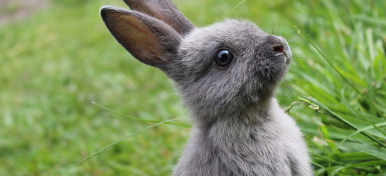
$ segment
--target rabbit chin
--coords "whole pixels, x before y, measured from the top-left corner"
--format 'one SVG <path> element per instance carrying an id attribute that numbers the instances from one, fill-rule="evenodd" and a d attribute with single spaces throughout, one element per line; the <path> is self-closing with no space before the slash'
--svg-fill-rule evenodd
<path id="1" fill-rule="evenodd" d="M 234 89 L 232 91 L 220 93 L 216 95 L 212 95 L 209 93 L 205 96 L 201 96 L 202 92 L 198 94 L 192 93 L 186 94 L 187 90 L 180 91 L 184 104 L 188 109 L 190 114 L 194 121 L 200 125 L 209 125 L 214 123 L 218 120 L 230 118 L 241 117 L 245 118 L 244 120 L 248 121 L 252 121 L 257 119 L 248 119 L 256 116 L 250 116 L 244 113 L 253 112 L 258 114 L 262 114 L 266 113 L 269 109 L 268 105 L 274 97 L 274 91 L 277 84 L 272 83 L 263 87 L 248 88 Z"/>

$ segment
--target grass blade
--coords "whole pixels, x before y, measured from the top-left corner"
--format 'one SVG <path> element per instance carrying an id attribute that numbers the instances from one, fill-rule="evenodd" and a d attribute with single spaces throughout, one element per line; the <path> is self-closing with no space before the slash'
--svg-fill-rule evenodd
<path id="1" fill-rule="evenodd" d="M 233 11 L 243 3 L 247 0 L 244 0 L 242 1 L 230 10 L 226 15 L 222 17 L 220 21 L 222 21 Z M 213 30 L 217 27 L 217 23 L 216 25 L 213 29 Z"/>
<path id="2" fill-rule="evenodd" d="M 335 152 L 340 153 L 339 149 L 337 147 L 334 142 L 331 138 L 329 133 L 325 125 L 323 124 L 321 125 L 320 126 L 320 130 L 323 135 L 323 136 L 327 142 L 328 145 L 332 151 L 337 151 Z"/>
<path id="3" fill-rule="evenodd" d="M 190 125 L 186 124 L 182 124 L 169 122 L 156 120 L 144 119 L 137 118 L 129 116 L 123 114 L 112 110 L 104 106 L 94 102 L 91 102 L 94 104 L 98 106 L 115 114 L 131 119 L 139 121 L 150 122 L 160 123 L 163 122 L 165 124 L 173 125 L 177 126 L 188 127 L 193 127 Z"/>
<path id="4" fill-rule="evenodd" d="M 162 121 L 158 123 L 152 125 L 137 131 L 129 135 L 128 135 L 121 139 L 111 144 L 100 150 L 96 152 L 79 162 L 69 167 L 65 170 L 61 172 L 56 176 L 63 174 L 71 169 L 76 166 L 90 159 L 96 155 L 102 152 L 116 144 L 128 138 L 141 132 L 151 128 L 159 125 L 168 123 L 169 122 L 181 119 L 182 118 L 176 118 L 178 119 L 174 119 Z"/>
<path id="5" fill-rule="evenodd" d="M 343 80 L 347 83 L 363 98 L 368 104 L 371 108 L 376 110 L 376 108 L 361 92 L 350 82 L 341 74 L 338 70 L 327 58 L 310 40 L 301 33 L 300 29 L 299 29 L 295 26 L 296 27 L 298 31 L 297 32 L 312 45 L 325 60 L 340 76 Z M 380 111 L 379 113 L 381 113 Z"/>
<path id="6" fill-rule="evenodd" d="M 222 21 L 233 11 L 243 3 L 247 0 L 244 0 L 242 1 L 230 10 L 220 21 Z"/>
<path id="7" fill-rule="evenodd" d="M 378 147 L 366 144 L 356 143 L 350 142 L 347 142 L 342 144 L 342 146 L 349 148 L 350 148 L 359 152 L 361 152 L 369 154 L 379 158 L 380 159 L 386 160 L 386 150 L 382 149 L 383 148 L 378 148 Z"/>
<path id="8" fill-rule="evenodd" d="M 345 141 L 356 134 L 357 134 L 363 131 L 374 128 L 373 126 L 367 126 L 367 127 L 359 129 L 349 135 L 338 144 L 336 148 L 332 151 L 329 161 L 329 169 L 331 166 L 331 160 L 335 152 Z M 375 124 L 377 126 L 385 126 L 386 124 L 386 122 L 384 122 Z"/>
<path id="9" fill-rule="evenodd" d="M 347 125 L 356 130 L 358 130 L 358 128 L 354 125 L 342 117 L 336 114 L 327 107 L 316 100 L 315 99 L 303 96 L 298 99 L 307 104 L 309 104 L 310 107 L 318 112 L 334 118 L 342 122 Z M 377 143 L 381 146 L 385 148 L 386 148 L 386 144 L 385 144 L 372 136 L 363 131 L 359 132 L 361 133 L 370 139 Z"/>

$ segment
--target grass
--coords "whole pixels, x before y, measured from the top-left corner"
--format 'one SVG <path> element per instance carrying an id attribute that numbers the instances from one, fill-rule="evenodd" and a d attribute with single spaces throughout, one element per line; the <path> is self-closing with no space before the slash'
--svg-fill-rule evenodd
<path id="1" fill-rule="evenodd" d="M 96 103 L 131 117 L 161 121 L 187 116 L 169 80 L 157 69 L 141 64 L 130 56 L 110 35 L 98 14 L 98 9 L 103 5 L 125 6 L 122 1 L 90 0 L 53 0 L 50 9 L 36 13 L 27 19 L 0 27 L 0 164 L 0 175 L 55 175 L 112 143 L 156 123 L 139 121 L 115 114 L 91 102 Z M 370 0 L 365 3 L 361 0 L 343 1 L 338 0 L 294 1 L 273 0 L 268 2 L 247 0 L 228 15 L 232 18 L 245 18 L 254 22 L 267 32 L 283 36 L 290 42 L 294 55 L 292 69 L 276 92 L 283 108 L 296 101 L 288 113 L 296 118 L 307 140 L 313 160 L 316 175 L 385 175 L 386 153 L 371 137 L 385 144 L 386 88 L 386 33 L 386 2 L 379 0 Z M 67 171 L 63 175 L 168 175 L 177 161 L 189 135 L 190 127 L 162 124 L 132 136 Z M 175 0 L 176 4 L 196 26 L 204 26 L 220 20 L 241 1 L 235 0 L 224 1 L 208 0 L 187 1 Z M 172 123 L 189 124 L 189 119 L 183 118 Z M 298 34 L 295 25 L 305 37 Z M 316 46 L 310 44 L 307 39 Z"/>

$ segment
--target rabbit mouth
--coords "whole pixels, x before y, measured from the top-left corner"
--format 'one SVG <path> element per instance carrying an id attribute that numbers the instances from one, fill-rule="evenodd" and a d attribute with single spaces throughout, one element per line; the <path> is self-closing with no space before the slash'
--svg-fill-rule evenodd
<path id="1" fill-rule="evenodd" d="M 286 51 L 281 51 L 276 53 L 275 52 L 274 57 L 281 59 L 285 60 L 284 61 L 284 63 L 289 64 L 289 63 L 291 59 L 290 52 Z"/>
<path id="2" fill-rule="evenodd" d="M 287 62 L 287 59 L 288 55 L 284 50 L 284 48 L 278 51 L 274 50 L 276 51 L 274 54 L 275 57 L 279 58 L 283 57 L 284 61 Z"/>
<path id="3" fill-rule="evenodd" d="M 278 58 L 282 58 L 287 65 L 290 63 L 292 56 L 292 54 L 290 50 L 286 48 L 284 51 L 284 49 L 280 51 L 275 53 L 274 56 Z"/>

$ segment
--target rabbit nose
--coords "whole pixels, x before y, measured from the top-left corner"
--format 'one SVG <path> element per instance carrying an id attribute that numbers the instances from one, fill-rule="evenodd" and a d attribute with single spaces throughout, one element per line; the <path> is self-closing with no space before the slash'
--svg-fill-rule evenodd
<path id="1" fill-rule="evenodd" d="M 286 44 L 284 40 L 280 37 L 275 36 L 273 35 L 269 35 L 266 40 L 266 45 L 268 45 L 268 49 L 272 51 L 274 53 L 282 53 L 286 56 L 287 56 L 286 52 L 286 48 L 285 46 Z"/>
<path id="2" fill-rule="evenodd" d="M 279 45 L 273 46 L 273 50 L 277 52 L 284 52 L 284 45 L 280 44 Z"/>
<path id="3" fill-rule="evenodd" d="M 268 35 L 270 36 L 267 36 L 265 43 L 275 51 L 279 51 L 284 50 L 284 43 L 282 39 L 278 37 L 273 35 Z"/>
<path id="4" fill-rule="evenodd" d="M 281 54 L 279 53 L 285 54 L 283 55 L 287 57 L 287 54 L 286 54 L 284 45 L 280 44 L 278 45 L 276 45 L 272 47 L 274 51 L 274 53 L 278 53 Z"/>

